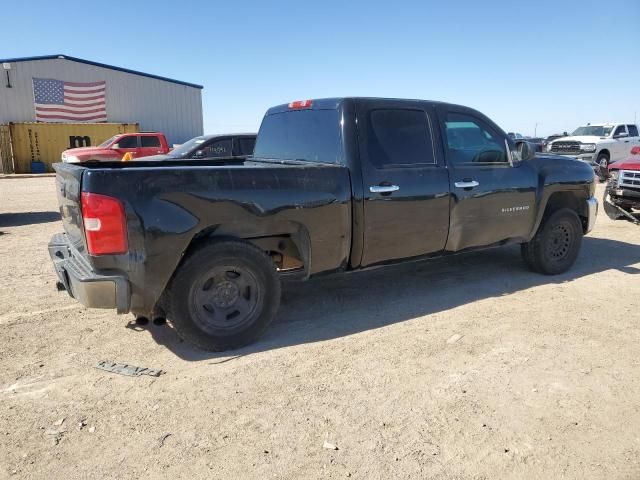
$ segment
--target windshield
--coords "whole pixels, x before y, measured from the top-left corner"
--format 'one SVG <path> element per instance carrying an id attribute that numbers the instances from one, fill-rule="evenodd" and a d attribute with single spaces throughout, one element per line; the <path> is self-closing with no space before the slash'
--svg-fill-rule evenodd
<path id="1" fill-rule="evenodd" d="M 180 145 L 174 148 L 168 155 L 175 158 L 181 158 L 187 156 L 189 153 L 207 140 L 205 137 L 195 137 Z"/>
<path id="2" fill-rule="evenodd" d="M 107 140 L 106 140 L 97 146 L 99 147 L 106 147 L 110 145 L 115 139 L 117 136 L 118 135 L 114 136 L 113 136 Z"/>
<path id="3" fill-rule="evenodd" d="M 595 136 L 604 137 L 609 136 L 613 127 L 611 126 L 584 126 L 576 129 L 572 134 L 574 136 Z"/>

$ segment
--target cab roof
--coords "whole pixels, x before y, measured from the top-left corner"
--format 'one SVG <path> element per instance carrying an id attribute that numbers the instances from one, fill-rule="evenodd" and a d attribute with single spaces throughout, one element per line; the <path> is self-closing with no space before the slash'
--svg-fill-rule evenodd
<path id="1" fill-rule="evenodd" d="M 272 107 L 267 110 L 266 115 L 300 109 L 320 110 L 327 109 L 337 109 L 342 102 L 349 100 L 376 100 L 383 101 L 406 102 L 422 102 L 437 105 L 435 104 L 448 105 L 463 109 L 474 110 L 469 107 L 438 101 L 420 99 L 373 97 L 334 97 L 330 98 L 326 98 L 302 100 L 297 100 Z M 311 106 L 296 107 L 292 107 L 293 104 L 301 104 L 305 102 L 311 102 Z"/>

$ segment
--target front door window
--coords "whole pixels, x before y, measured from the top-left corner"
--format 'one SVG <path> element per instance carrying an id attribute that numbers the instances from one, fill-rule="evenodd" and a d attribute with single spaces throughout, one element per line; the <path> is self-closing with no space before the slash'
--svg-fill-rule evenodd
<path id="1" fill-rule="evenodd" d="M 504 140 L 494 130 L 479 119 L 466 114 L 454 113 L 449 113 L 445 122 L 446 130 L 446 138 L 450 162 L 455 165 L 479 166 L 492 165 L 502 166 L 509 165 L 509 157 Z"/>

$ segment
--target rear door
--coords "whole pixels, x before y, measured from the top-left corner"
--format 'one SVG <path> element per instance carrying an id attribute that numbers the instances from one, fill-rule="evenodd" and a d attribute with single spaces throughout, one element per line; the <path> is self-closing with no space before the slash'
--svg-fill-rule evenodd
<path id="1" fill-rule="evenodd" d="M 138 157 L 142 157 L 160 154 L 164 153 L 160 139 L 157 135 L 144 135 L 140 137 L 140 146 L 139 150 Z"/>
<path id="2" fill-rule="evenodd" d="M 526 239 L 532 230 L 535 220 L 536 208 L 537 171 L 526 162 L 513 163 L 507 137 L 494 125 L 482 116 L 468 109 L 458 109 L 452 106 L 438 106 L 438 112 L 447 161 L 450 171 L 450 187 L 452 192 L 451 221 L 447 250 L 456 252 L 467 248 L 485 246 L 513 238 Z"/>
<path id="3" fill-rule="evenodd" d="M 448 173 L 438 153 L 439 148 L 434 133 L 434 116 L 431 107 L 423 102 L 404 102 L 371 99 L 359 101 L 357 105 L 357 116 L 359 147 L 364 187 L 364 244 L 361 265 L 366 266 L 391 260 L 422 256 L 438 252 L 444 249 L 447 239 L 449 224 L 449 184 Z"/>
<path id="4" fill-rule="evenodd" d="M 627 153 L 628 155 L 630 151 L 634 146 L 636 146 L 640 145 L 640 136 L 637 125 L 632 124 L 628 124 L 630 125 L 627 125 L 627 130 L 629 134 L 630 143 L 631 147 Z"/>

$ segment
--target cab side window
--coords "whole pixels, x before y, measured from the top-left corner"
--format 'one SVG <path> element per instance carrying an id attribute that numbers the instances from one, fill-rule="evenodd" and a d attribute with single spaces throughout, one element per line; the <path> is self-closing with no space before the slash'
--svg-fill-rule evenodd
<path id="1" fill-rule="evenodd" d="M 371 164 L 377 168 L 390 168 L 398 166 L 426 165 L 432 165 L 436 163 L 435 158 L 429 120 L 425 111 L 421 110 L 397 109 L 377 109 L 370 112 L 367 119 L 367 137 L 366 148 Z"/>
<path id="2" fill-rule="evenodd" d="M 630 137 L 638 137 L 639 135 L 638 129 L 636 125 L 627 125 L 628 132 Z"/>
<path id="3" fill-rule="evenodd" d="M 235 156 L 239 155 L 243 156 L 247 155 L 252 155 L 255 145 L 255 138 L 247 137 L 241 137 L 234 140 L 234 148 L 233 155 Z"/>
<path id="4" fill-rule="evenodd" d="M 626 129 L 625 125 L 619 125 L 615 130 L 613 136 L 614 134 L 614 137 L 618 136 L 619 134 L 626 133 Z"/>
<path id="5" fill-rule="evenodd" d="M 137 148 L 138 144 L 137 137 L 133 136 L 128 136 L 130 137 L 124 137 L 118 140 L 118 146 L 120 149 L 124 149 Z"/>
<path id="6" fill-rule="evenodd" d="M 211 158 L 228 157 L 232 155 L 231 152 L 232 143 L 231 139 L 223 139 L 221 140 L 214 141 L 199 149 L 196 153 L 196 157 Z"/>
<path id="7" fill-rule="evenodd" d="M 142 136 L 141 139 L 141 146 L 144 148 L 151 148 L 160 147 L 161 145 L 159 137 L 155 136 Z"/>
<path id="8" fill-rule="evenodd" d="M 445 121 L 448 153 L 449 161 L 454 164 L 475 165 L 481 166 L 489 164 L 502 165 L 509 165 L 509 159 L 504 139 L 492 128 L 483 121 L 467 114 L 449 113 Z"/>

